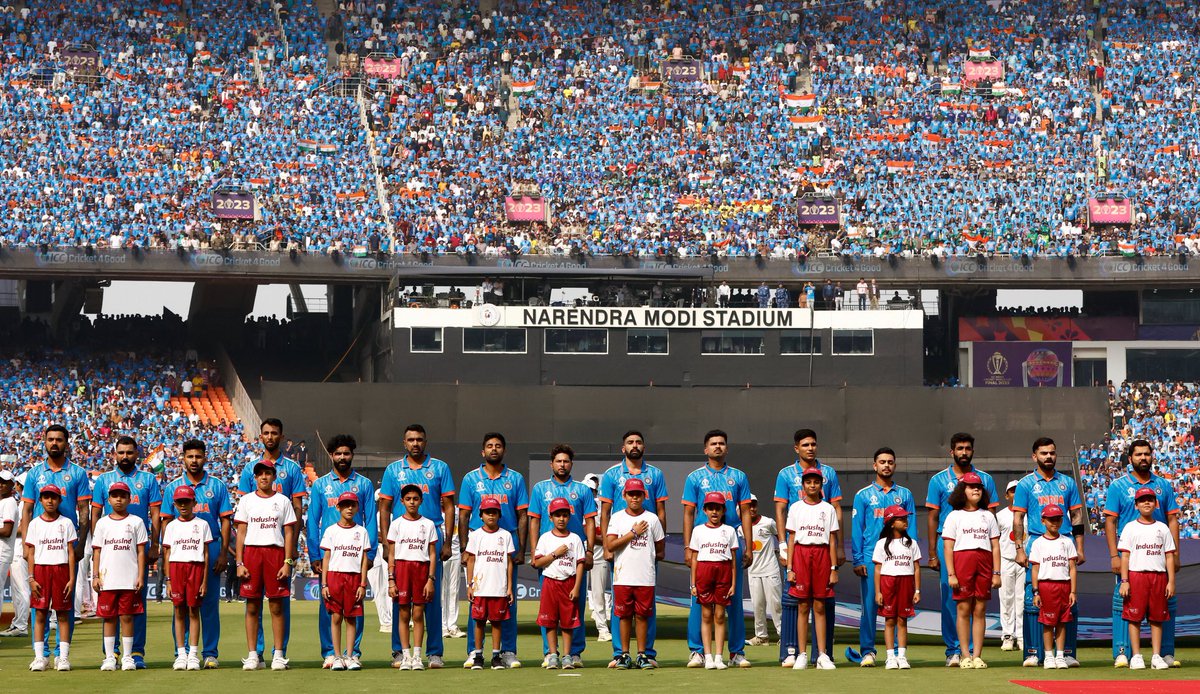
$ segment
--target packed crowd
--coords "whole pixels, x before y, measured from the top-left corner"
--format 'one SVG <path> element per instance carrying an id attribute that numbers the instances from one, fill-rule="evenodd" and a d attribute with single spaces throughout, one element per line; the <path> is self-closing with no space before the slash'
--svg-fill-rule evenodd
<path id="1" fill-rule="evenodd" d="M 1080 448 L 1079 455 L 1085 499 L 1093 524 L 1103 527 L 1102 510 L 1106 491 L 1112 480 L 1126 474 L 1127 468 L 1123 457 L 1131 441 L 1141 438 L 1152 442 L 1154 450 L 1155 473 L 1169 480 L 1176 491 L 1181 509 L 1179 518 L 1181 537 L 1200 538 L 1200 422 L 1196 415 L 1200 402 L 1200 384 L 1163 382 L 1124 382 L 1118 387 L 1109 385 L 1112 427 L 1104 443 Z"/>
<path id="2" fill-rule="evenodd" d="M 8 355 L 0 364 L 0 454 L 12 455 L 17 462 L 38 458 L 42 450 L 41 434 L 50 423 L 61 423 L 72 432 L 70 459 L 95 475 L 112 467 L 111 456 L 114 442 L 121 435 L 135 436 L 147 458 L 160 445 L 164 446 L 162 480 L 173 479 L 181 472 L 178 441 L 196 437 L 208 443 L 210 473 L 234 484 L 253 448 L 244 435 L 240 421 L 205 423 L 170 406 L 169 399 L 188 391 L 199 392 L 221 385 L 220 374 L 214 366 L 196 359 L 195 352 L 115 351 L 66 351 L 32 350 Z M 190 381 L 186 391 L 182 382 Z"/>
<path id="3" fill-rule="evenodd" d="M 567 4 L 501 2 L 486 16 L 471 2 L 342 2 L 336 15 L 322 16 L 313 0 L 155 2 L 61 7 L 47 0 L 28 0 L 21 9 L 0 8 L 5 53 L 0 82 L 0 198 L 11 212 L 0 225 L 5 244 L 262 247 L 309 252 L 556 253 L 802 257 L 812 252 L 870 255 L 1079 255 L 1199 252 L 1196 213 L 1200 195 L 1182 183 L 1195 178 L 1199 160 L 1194 74 L 1200 11 L 1191 3 L 1130 0 L 922 0 L 901 6 L 881 1 L 732 4 L 706 0 L 679 5 L 583 0 Z M 1137 207 L 1133 227 L 1087 225 L 1087 199 L 1127 194 Z M 209 202 L 212 191 L 223 185 L 256 193 L 259 219 L 217 220 Z M 799 198 L 808 193 L 839 197 L 842 225 L 797 227 Z M 519 189 L 540 194 L 553 208 L 549 221 L 507 222 L 506 197 Z M 695 57 L 703 78 L 685 85 L 662 81 L 658 64 L 669 55 Z M 99 53 L 95 78 L 67 77 L 64 66 L 84 43 Z M 383 56 L 390 75 L 344 80 Z M 1002 68 L 1003 77 L 967 80 L 982 65 Z"/>

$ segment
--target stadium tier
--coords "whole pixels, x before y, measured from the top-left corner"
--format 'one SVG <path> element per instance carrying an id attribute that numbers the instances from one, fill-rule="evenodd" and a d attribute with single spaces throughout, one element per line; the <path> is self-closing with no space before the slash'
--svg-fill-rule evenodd
<path id="1" fill-rule="evenodd" d="M 269 248 L 317 253 L 362 248 L 380 252 L 775 256 L 783 259 L 812 253 L 1067 256 L 1196 252 L 1197 247 L 1197 117 L 1194 109 L 1197 8 L 1182 2 L 925 0 L 907 3 L 763 3 L 739 7 L 707 0 L 676 6 L 585 0 L 564 4 L 498 2 L 490 14 L 474 3 L 281 3 L 161 2 L 68 5 L 34 0 L 0 11 L 5 56 L 0 75 L 0 197 L 9 212 L 0 223 L 0 240 L 8 246 Z"/>

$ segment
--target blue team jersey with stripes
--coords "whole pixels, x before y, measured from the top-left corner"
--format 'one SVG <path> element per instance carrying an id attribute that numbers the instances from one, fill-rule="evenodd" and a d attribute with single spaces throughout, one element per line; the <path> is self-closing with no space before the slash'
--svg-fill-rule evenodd
<path id="1" fill-rule="evenodd" d="M 884 511 L 887 507 L 894 505 L 903 507 L 908 513 L 908 534 L 914 541 L 918 539 L 917 524 L 915 520 L 915 500 L 910 490 L 902 486 L 893 484 L 891 488 L 886 490 L 876 482 L 856 492 L 853 502 L 851 542 L 852 566 L 866 566 L 871 564 L 871 556 L 885 524 Z"/>
<path id="2" fill-rule="evenodd" d="M 496 479 L 488 476 L 485 466 L 481 463 L 480 467 L 467 473 L 464 477 L 461 486 L 459 508 L 469 510 L 468 530 L 474 530 L 482 527 L 482 520 L 479 514 L 480 501 L 485 495 L 499 498 L 501 510 L 499 526 L 513 534 L 514 542 L 518 541 L 517 531 L 518 521 L 517 511 L 529 508 L 529 500 L 524 477 L 518 472 L 505 465 Z"/>
<path id="3" fill-rule="evenodd" d="M 790 465 L 784 468 L 778 473 L 774 495 L 774 500 L 778 502 L 784 502 L 790 510 L 791 505 L 804 498 L 802 482 L 802 475 L 805 468 L 800 465 L 800 461 L 796 460 Z M 823 500 L 833 504 L 839 503 L 843 496 L 837 472 L 830 466 L 822 463 L 818 460 L 815 465 L 821 471 L 823 479 L 822 488 Z"/>
<path id="4" fill-rule="evenodd" d="M 1128 523 L 1140 519 L 1140 513 L 1137 509 L 1134 497 L 1137 490 L 1144 487 L 1154 490 L 1158 500 L 1158 504 L 1153 513 L 1154 520 L 1167 523 L 1169 515 L 1178 514 L 1180 510 L 1176 494 L 1169 481 L 1152 473 L 1148 481 L 1143 484 L 1130 473 L 1114 480 L 1109 484 L 1104 509 L 1105 516 L 1115 516 L 1117 520 L 1117 528 L 1118 534 Z"/>
<path id="5" fill-rule="evenodd" d="M 930 480 L 927 493 L 926 506 L 938 514 L 937 533 L 941 535 L 946 518 L 952 510 L 949 505 L 948 498 L 955 488 L 960 478 L 952 465 L 947 468 L 936 473 Z M 982 485 L 988 494 L 989 504 L 989 509 L 998 507 L 999 501 L 992 475 L 973 467 L 967 472 L 975 472 L 981 479 Z"/>
<path id="6" fill-rule="evenodd" d="M 686 478 L 681 501 L 683 505 L 696 507 L 702 509 L 704 496 L 711 492 L 720 492 L 725 498 L 725 508 L 724 523 L 735 528 L 741 527 L 740 505 L 750 503 L 751 494 L 747 476 L 740 470 L 727 465 L 718 470 L 707 464 L 690 473 Z M 706 523 L 708 519 L 704 513 L 696 512 L 693 527 Z"/>
<path id="7" fill-rule="evenodd" d="M 572 513 L 567 527 L 568 531 L 578 535 L 587 546 L 588 540 L 585 534 L 584 520 L 597 516 L 596 501 L 590 489 L 581 482 L 569 478 L 565 484 L 559 483 L 556 479 L 552 478 L 536 483 L 530 493 L 528 513 L 531 518 L 546 519 L 541 523 L 542 533 L 550 529 L 548 508 L 551 501 L 557 498 L 567 499 L 572 505 Z"/>
<path id="8" fill-rule="evenodd" d="M 1062 507 L 1068 515 L 1060 529 L 1060 533 L 1068 536 L 1072 534 L 1072 527 L 1069 517 L 1069 511 L 1083 507 L 1079 491 L 1074 479 L 1057 471 L 1048 479 L 1042 476 L 1039 471 L 1033 471 L 1019 480 L 1014 492 L 1014 499 L 1011 506 L 1014 511 L 1026 512 L 1026 526 L 1030 536 L 1044 535 L 1045 529 L 1041 513 L 1045 507 L 1053 504 Z"/>
<path id="9" fill-rule="evenodd" d="M 339 521 L 341 514 L 337 504 L 338 496 L 347 492 L 355 494 L 358 499 L 358 511 L 354 517 L 355 523 L 365 528 L 370 542 L 369 557 L 373 562 L 378 542 L 378 516 L 374 494 L 374 486 L 370 479 L 354 471 L 343 481 L 334 470 L 314 481 L 311 490 L 306 525 L 307 546 L 309 558 L 312 563 L 319 562 L 323 555 L 320 545 L 325 530 Z"/>
<path id="10" fill-rule="evenodd" d="M 129 476 L 117 468 L 105 472 L 97 477 L 93 486 L 91 507 L 102 509 L 102 514 L 107 515 L 112 513 L 112 507 L 109 501 L 109 491 L 112 485 L 118 482 L 124 482 L 130 489 L 130 502 L 127 508 L 128 513 L 143 520 L 147 530 L 151 530 L 150 510 L 154 507 L 161 507 L 162 501 L 161 487 L 155 475 L 147 470 L 134 470 Z"/>
<path id="11" fill-rule="evenodd" d="M 665 477 L 660 469 L 648 463 L 643 462 L 641 471 L 635 474 L 630 471 L 625 460 L 621 462 L 609 468 L 602 476 L 597 495 L 599 501 L 611 504 L 610 516 L 626 509 L 627 505 L 623 495 L 625 482 L 629 479 L 641 479 L 647 491 L 647 497 L 643 508 L 656 513 L 659 504 L 666 503 L 669 497 Z"/>
<path id="12" fill-rule="evenodd" d="M 91 502 L 92 492 L 87 473 L 81 466 L 67 461 L 59 471 L 52 470 L 47 463 L 40 463 L 32 468 L 27 474 L 21 497 L 24 502 L 33 506 L 32 517 L 36 518 L 42 514 L 44 510 L 40 501 L 40 489 L 48 485 L 54 485 L 62 490 L 63 496 L 59 508 L 59 513 L 68 518 L 78 527 L 79 522 L 77 507 L 79 502 Z"/>
<path id="13" fill-rule="evenodd" d="M 223 481 L 206 473 L 199 483 L 192 484 L 186 474 L 168 483 L 163 490 L 164 501 L 161 514 L 164 518 L 173 518 L 179 515 L 174 505 L 174 493 L 177 488 L 184 485 L 192 486 L 196 497 L 194 512 L 197 517 L 208 523 L 212 535 L 218 548 L 221 536 L 221 519 L 233 515 L 229 489 Z"/>
<path id="14" fill-rule="evenodd" d="M 455 484 L 448 465 L 442 460 L 426 455 L 421 465 L 414 469 L 406 457 L 389 464 L 383 475 L 380 490 L 380 498 L 392 500 L 391 513 L 393 519 L 405 514 L 405 508 L 400 499 L 400 493 L 403 487 L 412 484 L 422 488 L 422 500 L 419 511 L 422 516 L 433 521 L 440 530 L 444 523 L 442 504 L 443 498 L 455 496 L 456 490 Z"/>
<path id="15" fill-rule="evenodd" d="M 280 457 L 275 463 L 276 477 L 273 487 L 274 491 L 283 495 L 289 499 L 293 499 L 307 494 L 303 472 L 299 465 L 291 459 L 286 457 Z M 255 466 L 262 458 L 249 460 L 240 474 L 237 489 L 240 494 L 249 494 L 257 490 L 257 485 L 253 472 Z"/>

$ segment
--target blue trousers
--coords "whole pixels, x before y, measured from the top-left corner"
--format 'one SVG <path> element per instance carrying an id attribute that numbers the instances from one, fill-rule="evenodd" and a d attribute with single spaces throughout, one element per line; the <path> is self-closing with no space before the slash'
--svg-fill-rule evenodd
<path id="1" fill-rule="evenodd" d="M 960 654 L 960 644 L 957 633 L 957 604 L 953 598 L 952 591 L 948 583 L 947 562 L 944 556 L 944 544 L 937 535 L 936 546 L 936 552 L 939 559 L 939 580 L 941 615 L 941 625 L 946 657 Z M 1026 647 L 1030 643 L 1026 641 Z M 972 644 L 968 644 L 969 649 Z"/>
<path id="2" fill-rule="evenodd" d="M 1024 614 L 1022 625 L 1024 648 L 1024 657 L 1036 656 L 1039 662 L 1044 662 L 1044 649 L 1043 626 L 1038 621 L 1040 611 L 1034 603 L 1032 588 L 1032 567 L 1027 564 L 1024 599 Z M 1079 613 L 1078 603 L 1071 608 L 1072 620 L 1065 625 L 1066 637 L 1064 656 L 1076 657 Z M 1038 535 L 1030 535 L 1027 540 L 1025 547 L 1027 557 L 1033 541 Z"/>
<path id="3" fill-rule="evenodd" d="M 221 579 L 221 574 L 215 572 L 216 560 L 220 553 L 220 542 L 209 543 L 209 564 L 208 589 L 201 602 L 200 609 L 200 618 L 202 634 L 202 657 L 206 658 L 210 657 L 219 658 L 219 642 L 221 631 L 220 617 Z M 185 640 L 190 641 L 189 626 L 185 626 Z M 171 631 L 173 642 L 175 632 L 172 625 Z M 180 644 L 175 643 L 176 650 Z"/>
<path id="4" fill-rule="evenodd" d="M 726 608 L 727 624 L 728 650 L 730 656 L 745 653 L 745 628 L 744 609 L 742 597 L 745 582 L 744 573 L 741 567 L 742 555 L 740 547 L 734 554 L 734 570 L 739 572 L 739 578 L 736 582 L 735 591 L 730 603 Z M 694 653 L 703 653 L 704 645 L 701 638 L 702 608 L 698 601 L 693 596 L 689 615 L 687 635 L 689 650 Z"/>
<path id="5" fill-rule="evenodd" d="M 435 584 L 433 596 L 429 602 L 424 605 L 424 613 L 426 640 L 425 655 L 444 657 L 444 650 L 442 612 L 443 562 L 440 558 L 444 540 L 442 535 L 442 531 L 439 526 L 436 550 L 438 557 L 434 574 Z M 401 652 L 402 648 L 399 636 L 399 605 L 392 600 L 392 627 L 391 638 L 393 654 Z"/>
<path id="6" fill-rule="evenodd" d="M 580 626 L 571 631 L 570 640 L 569 655 L 576 656 L 580 655 L 584 652 L 586 645 L 586 626 L 584 620 L 587 596 L 587 588 L 589 584 L 589 572 L 585 571 L 579 589 L 579 594 L 576 601 L 577 614 L 579 614 Z M 540 627 L 543 645 L 543 655 L 549 654 L 549 645 L 546 627 Z M 566 644 L 560 644 L 560 653 L 562 646 Z"/>
<path id="7" fill-rule="evenodd" d="M 638 645 L 646 655 L 653 659 L 657 657 L 657 652 L 655 647 L 656 635 L 656 609 L 657 605 L 655 602 L 651 614 L 647 620 L 647 643 Z M 620 619 L 615 613 L 615 602 L 610 614 L 609 624 L 612 640 L 613 654 L 614 658 L 622 653 L 619 627 Z M 631 631 L 631 642 L 635 640 L 633 631 Z"/>
<path id="8" fill-rule="evenodd" d="M 862 611 L 859 630 L 860 655 L 877 654 L 876 643 L 876 632 L 878 607 L 876 603 L 874 588 L 874 573 L 876 569 L 873 561 L 869 561 L 864 565 L 867 572 L 867 577 L 860 577 L 860 592 L 862 603 L 861 607 Z"/>
<path id="9" fill-rule="evenodd" d="M 517 608 L 518 602 L 515 598 L 509 607 L 509 618 L 501 623 L 501 651 L 515 654 L 517 646 Z M 467 649 L 468 655 L 476 650 L 475 635 L 475 619 L 469 614 L 467 628 Z M 518 567 L 514 566 L 510 579 L 510 585 L 514 587 L 514 599 L 516 595 L 515 589 Z M 440 626 L 436 629 L 440 637 Z M 489 634 L 485 629 L 485 640 Z M 439 620 L 436 624 L 440 625 L 440 614 L 439 610 Z"/>
<path id="10" fill-rule="evenodd" d="M 1115 576 L 1115 582 L 1112 606 L 1112 621 L 1113 655 L 1114 659 L 1120 655 L 1130 656 L 1132 652 L 1127 626 L 1128 622 L 1122 616 L 1124 601 L 1119 594 L 1120 582 L 1120 576 Z M 1163 623 L 1162 655 L 1175 655 L 1175 624 L 1177 604 L 1176 597 L 1172 596 L 1168 601 L 1169 620 Z"/>
<path id="11" fill-rule="evenodd" d="M 789 656 L 797 655 L 798 640 L 799 600 L 789 594 L 790 583 L 785 582 L 781 605 L 781 628 L 779 658 L 781 662 Z M 825 653 L 834 660 L 833 642 L 834 638 L 836 598 L 824 599 L 825 612 L 826 634 Z M 814 663 L 818 655 L 818 650 L 815 640 L 815 630 L 810 629 L 811 659 Z M 815 613 L 812 619 L 812 624 L 815 629 Z"/>

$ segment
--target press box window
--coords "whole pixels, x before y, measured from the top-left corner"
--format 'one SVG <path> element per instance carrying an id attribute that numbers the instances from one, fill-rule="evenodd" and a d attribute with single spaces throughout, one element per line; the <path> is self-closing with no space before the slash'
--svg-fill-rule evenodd
<path id="1" fill-rule="evenodd" d="M 800 354 L 804 355 L 813 354 L 822 354 L 822 335 L 814 333 L 810 335 L 808 331 L 782 331 L 780 338 L 780 348 L 781 354 L 788 355 Z"/>
<path id="2" fill-rule="evenodd" d="M 523 353 L 527 352 L 526 335 L 526 330 L 521 328 L 465 328 L 463 332 L 463 351 L 467 353 Z"/>
<path id="3" fill-rule="evenodd" d="M 650 329 L 636 330 L 630 329 L 627 333 L 627 354 L 664 355 L 669 354 L 669 338 L 667 329 Z"/>
<path id="4" fill-rule="evenodd" d="M 764 333 L 760 331 L 714 330 L 701 332 L 701 354 L 746 355 L 759 355 L 764 354 Z"/>
<path id="5" fill-rule="evenodd" d="M 573 329 L 551 328 L 545 330 L 545 354 L 608 354 L 608 331 L 604 329 Z"/>
<path id="6" fill-rule="evenodd" d="M 416 327 L 411 328 L 410 343 L 410 352 L 426 352 L 441 353 L 443 350 L 443 332 L 442 328 L 423 328 Z"/>
<path id="7" fill-rule="evenodd" d="M 873 355 L 873 330 L 832 330 L 832 355 Z"/>

